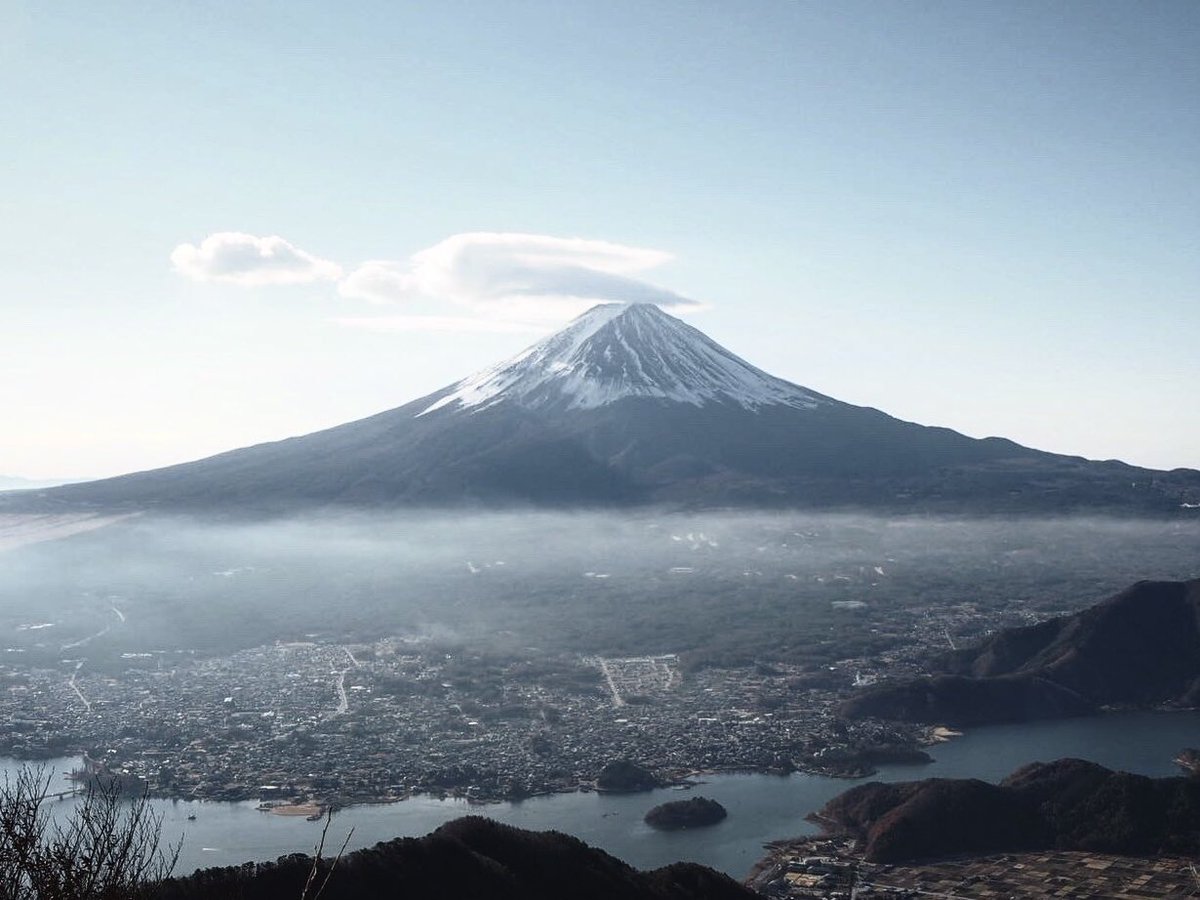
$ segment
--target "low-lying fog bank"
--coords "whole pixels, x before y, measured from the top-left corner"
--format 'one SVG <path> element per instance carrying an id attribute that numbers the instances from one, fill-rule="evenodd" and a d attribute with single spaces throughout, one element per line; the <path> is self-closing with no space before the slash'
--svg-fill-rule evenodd
<path id="1" fill-rule="evenodd" d="M 971 633 L 972 611 L 1012 609 L 1013 621 L 1081 608 L 1141 578 L 1194 578 L 1200 571 L 1200 518 L 1146 521 L 1099 518 L 1015 519 L 909 518 L 797 513 L 438 513 L 328 515 L 241 525 L 149 514 L 110 522 L 28 520 L 25 535 L 70 535 L 9 548 L 0 558 L 0 635 L 9 650 L 55 660 L 85 640 L 93 666 L 104 657 L 118 666 L 122 655 L 183 648 L 208 655 L 273 641 L 319 637 L 344 640 L 394 633 L 493 647 L 610 654 L 683 653 L 707 662 L 838 657 L 888 645 L 919 628 L 924 608 L 961 606 L 963 635 Z M 20 523 L 4 522 L 9 534 L 22 534 Z"/>

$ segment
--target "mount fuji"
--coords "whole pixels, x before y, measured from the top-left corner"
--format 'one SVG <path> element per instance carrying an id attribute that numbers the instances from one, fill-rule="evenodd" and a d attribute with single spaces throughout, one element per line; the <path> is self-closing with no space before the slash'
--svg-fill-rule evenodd
<path id="1" fill-rule="evenodd" d="M 603 304 L 515 357 L 404 406 L 324 431 L 228 452 L 197 461 L 99 481 L 3 495 L 0 511 L 22 506 L 279 512 L 306 507 L 489 506 L 622 506 L 657 502 L 685 506 L 753 505 L 1008 512 L 1101 509 L 1148 513 L 1175 510 L 1200 498 L 1200 471 L 1161 472 L 1033 450 L 1000 438 L 973 439 L 953 431 L 901 421 L 874 409 L 854 406 L 767 374 L 652 304 Z"/>

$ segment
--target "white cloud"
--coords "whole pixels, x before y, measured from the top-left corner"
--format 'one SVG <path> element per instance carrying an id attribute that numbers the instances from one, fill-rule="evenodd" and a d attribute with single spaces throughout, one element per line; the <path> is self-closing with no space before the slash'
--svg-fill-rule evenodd
<path id="1" fill-rule="evenodd" d="M 671 260 L 670 253 L 601 241 L 515 233 L 460 233 L 413 255 L 407 262 L 372 261 L 363 264 L 341 281 L 338 290 L 343 297 L 381 303 L 417 300 L 447 301 L 496 321 L 539 322 L 560 320 L 604 301 L 655 303 L 671 309 L 699 306 L 698 302 L 638 277 L 641 273 Z"/>
<path id="2" fill-rule="evenodd" d="M 344 271 L 337 263 L 315 257 L 278 236 L 261 237 L 239 232 L 218 232 L 208 236 L 198 246 L 187 243 L 179 244 L 171 254 L 171 261 L 177 272 L 199 281 L 216 281 L 248 286 L 297 284 L 325 280 L 338 280 Z"/>
<path id="3" fill-rule="evenodd" d="M 343 279 L 338 286 L 338 291 L 341 296 L 352 299 L 360 299 L 380 304 L 397 302 L 415 294 L 413 279 L 400 265 L 387 261 L 369 261 L 362 264 Z"/>
<path id="4" fill-rule="evenodd" d="M 199 245 L 179 244 L 170 256 L 177 272 L 197 280 L 222 282 L 248 286 L 297 284 L 336 280 L 338 293 L 345 298 L 379 304 L 417 302 L 432 314 L 357 316 L 334 319 L 339 325 L 385 332 L 442 331 L 512 333 L 541 333 L 601 302 L 652 303 L 677 311 L 700 306 L 699 302 L 644 279 L 644 273 L 673 259 L 669 253 L 604 241 L 530 234 L 474 232 L 454 235 L 401 261 L 368 260 L 346 274 L 338 263 L 313 256 L 278 236 L 261 237 L 239 232 L 220 232 L 209 235 Z M 458 308 L 455 315 L 436 314 L 447 305 Z"/>

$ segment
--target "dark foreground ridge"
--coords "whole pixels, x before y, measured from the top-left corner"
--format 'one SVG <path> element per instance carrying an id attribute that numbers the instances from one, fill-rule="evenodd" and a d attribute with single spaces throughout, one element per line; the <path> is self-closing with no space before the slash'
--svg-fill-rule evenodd
<path id="1" fill-rule="evenodd" d="M 1200 853 L 1200 779 L 1182 777 L 1156 779 L 1111 770 L 1084 760 L 1066 759 L 1050 763 L 1034 763 L 1017 770 L 997 786 L 974 779 L 936 779 L 888 784 L 874 782 L 851 789 L 830 801 L 814 818 L 829 829 L 850 832 L 862 843 L 866 859 L 879 863 L 939 858 L 953 855 L 1046 850 L 1075 850 L 1130 855 L 1163 853 L 1189 855 Z"/>
<path id="2" fill-rule="evenodd" d="M 742 900 L 756 896 L 725 875 L 696 864 L 678 863 L 651 871 L 638 871 L 619 860 L 572 837 L 556 832 L 531 832 L 473 816 L 452 821 L 423 838 L 394 839 L 347 855 L 340 861 L 322 896 L 323 900 L 361 900 L 396 897 L 405 900 L 468 900 L 475 897 L 491 900 L 558 900 L 567 897 L 594 900 Z M 294 900 L 300 896 L 313 864 L 311 858 L 298 854 L 271 863 L 209 869 L 166 884 L 158 900 Z M 325 861 L 315 883 L 319 886 L 329 865 Z"/>
<path id="3" fill-rule="evenodd" d="M 1087 610 L 1030 626 L 1001 631 L 974 648 L 959 651 L 944 659 L 942 674 L 881 684 L 868 689 L 842 706 L 842 713 L 851 718 L 873 717 L 914 722 L 963 726 L 1088 714 L 1106 706 L 1200 706 L 1200 579 L 1186 582 L 1143 581 Z"/>

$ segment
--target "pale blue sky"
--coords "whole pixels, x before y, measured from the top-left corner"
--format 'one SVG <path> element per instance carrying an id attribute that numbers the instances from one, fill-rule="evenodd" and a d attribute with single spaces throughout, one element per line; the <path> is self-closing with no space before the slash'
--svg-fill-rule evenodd
<path id="1" fill-rule="evenodd" d="M 410 256 L 456 235 L 486 231 L 608 241 L 632 248 L 613 265 L 707 307 L 688 316 L 711 336 L 771 372 L 841 399 L 975 435 L 1000 434 L 1040 448 L 1156 466 L 1200 466 L 1200 3 L 1180 2 L 0 2 L 0 474 L 100 476 L 197 457 L 314 429 L 402 404 L 516 351 L 537 336 L 513 329 L 512 313 L 489 307 L 484 283 L 456 297 L 401 290 L 389 305 L 327 277 L 295 285 L 200 280 L 218 270 L 172 265 L 172 251 L 224 232 L 276 236 L 349 275 L 369 259 L 407 279 Z M 550 301 L 519 327 L 546 327 L 570 314 Z M 361 319 L 406 317 L 406 330 L 361 327 Z"/>

